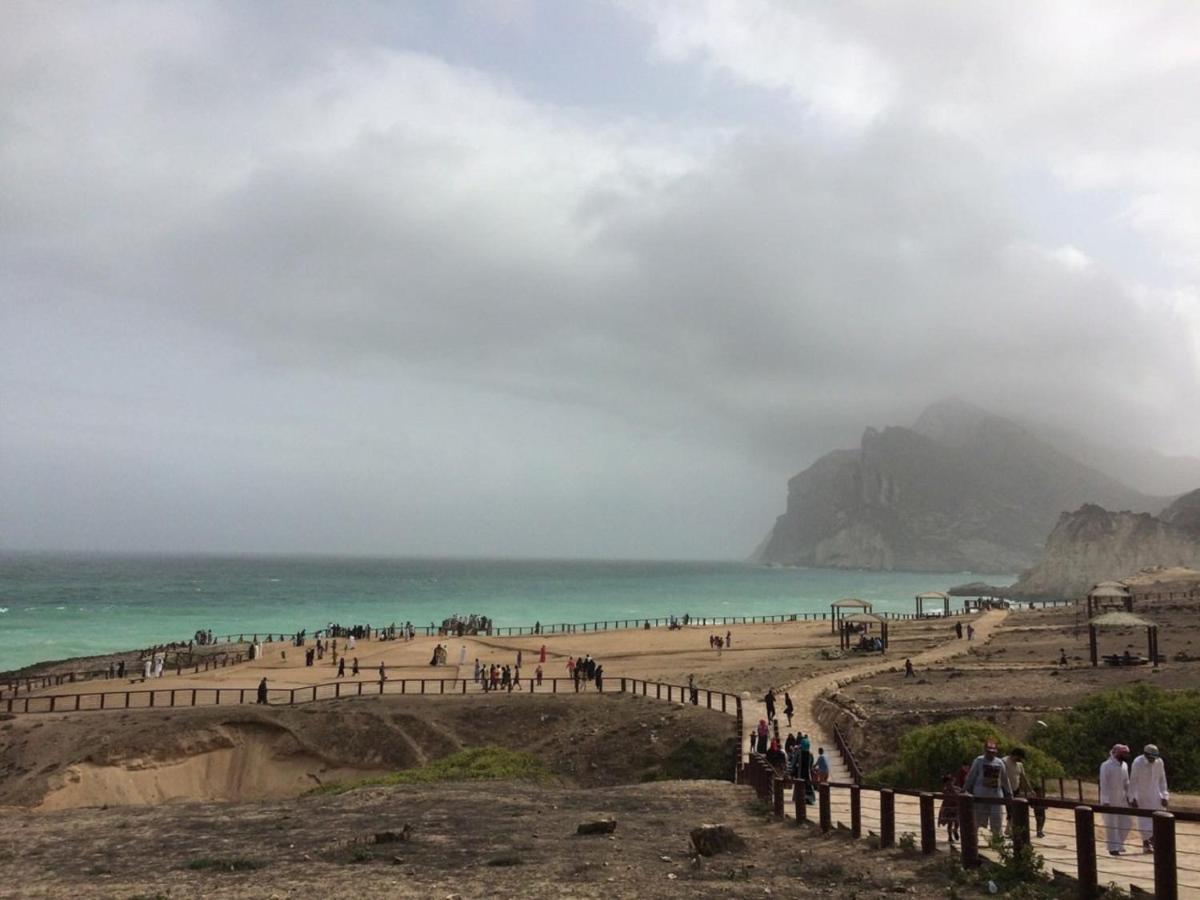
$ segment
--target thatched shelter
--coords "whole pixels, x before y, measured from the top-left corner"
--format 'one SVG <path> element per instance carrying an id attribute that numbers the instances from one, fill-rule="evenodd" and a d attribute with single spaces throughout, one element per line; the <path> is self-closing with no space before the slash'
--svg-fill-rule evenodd
<path id="1" fill-rule="evenodd" d="M 916 615 L 920 617 L 924 616 L 924 604 L 928 602 L 935 603 L 941 603 L 943 607 L 943 616 L 950 616 L 950 598 L 949 594 L 942 592 L 923 592 L 915 595 L 916 607 Z"/>
<path id="2" fill-rule="evenodd" d="M 831 633 L 837 634 L 839 630 L 839 623 L 843 616 L 842 610 L 846 609 L 855 609 L 862 610 L 869 613 L 873 610 L 873 606 L 870 602 L 855 598 L 843 598 L 831 604 Z"/>
<path id="3" fill-rule="evenodd" d="M 1145 627 L 1147 632 L 1148 659 L 1153 666 L 1158 664 L 1158 627 L 1156 623 L 1127 611 L 1115 611 L 1102 614 L 1089 621 L 1089 646 L 1091 665 L 1098 666 L 1098 630 L 1104 628 Z"/>
<path id="4" fill-rule="evenodd" d="M 1119 582 L 1103 582 L 1093 586 L 1086 595 L 1087 613 L 1089 620 L 1095 614 L 1105 609 L 1122 609 L 1129 614 L 1133 612 L 1133 598 L 1128 586 Z"/>
<path id="5" fill-rule="evenodd" d="M 852 637 L 858 630 L 853 626 L 863 626 L 862 631 L 869 631 L 872 626 L 878 626 L 880 638 L 884 652 L 888 649 L 888 623 L 883 617 L 869 613 L 859 613 L 844 617 L 841 621 L 840 645 L 842 650 L 846 651 L 851 649 Z"/>

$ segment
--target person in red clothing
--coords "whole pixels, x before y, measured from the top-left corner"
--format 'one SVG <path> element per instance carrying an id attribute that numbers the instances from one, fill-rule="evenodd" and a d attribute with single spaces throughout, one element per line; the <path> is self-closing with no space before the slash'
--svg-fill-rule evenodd
<path id="1" fill-rule="evenodd" d="M 546 645 L 542 644 L 540 648 L 539 662 L 543 664 L 547 661 L 547 652 Z"/>

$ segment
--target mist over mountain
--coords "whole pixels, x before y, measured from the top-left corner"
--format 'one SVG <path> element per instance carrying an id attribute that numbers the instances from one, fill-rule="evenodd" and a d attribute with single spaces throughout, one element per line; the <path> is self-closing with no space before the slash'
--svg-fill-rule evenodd
<path id="1" fill-rule="evenodd" d="M 755 556 L 762 563 L 849 568 L 1010 573 L 1026 569 L 1040 557 L 1047 537 L 1062 512 L 1090 503 L 1133 512 L 1158 512 L 1170 499 L 1141 492 L 1072 457 L 1026 427 L 960 400 L 952 399 L 933 404 L 920 415 L 912 427 L 867 428 L 857 450 L 834 450 L 788 481 L 787 508 Z"/>

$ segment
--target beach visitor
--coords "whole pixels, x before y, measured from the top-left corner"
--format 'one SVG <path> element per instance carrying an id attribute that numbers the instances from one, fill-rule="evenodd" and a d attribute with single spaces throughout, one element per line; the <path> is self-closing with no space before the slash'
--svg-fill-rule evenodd
<path id="1" fill-rule="evenodd" d="M 603 692 L 603 665 L 596 665 L 594 677 L 596 688 L 598 692 Z"/>
<path id="2" fill-rule="evenodd" d="M 955 629 L 957 639 L 962 639 L 963 635 L 963 627 L 961 622 L 955 622 Z"/>
<path id="3" fill-rule="evenodd" d="M 915 677 L 914 668 L 912 662 L 910 658 L 905 660 L 905 679 Z"/>
<path id="4" fill-rule="evenodd" d="M 689 698 L 692 705 L 698 705 L 698 690 L 695 685 L 695 674 L 689 674 L 688 679 Z"/>
<path id="5" fill-rule="evenodd" d="M 986 801 L 990 799 L 1011 798 L 1012 791 L 1003 761 L 998 758 L 998 747 L 995 740 L 989 740 L 985 742 L 984 752 L 973 761 L 967 775 L 964 790 L 976 797 L 977 822 L 980 826 L 986 821 L 994 839 L 1001 840 L 1003 831 L 1003 818 L 1001 805 Z"/>
<path id="6" fill-rule="evenodd" d="M 381 661 L 379 664 L 379 680 L 382 682 L 387 680 L 385 668 L 385 664 Z"/>
<path id="7" fill-rule="evenodd" d="M 352 661 L 352 676 L 358 676 L 360 672 L 358 657 L 354 657 Z"/>
<path id="8" fill-rule="evenodd" d="M 725 638 L 725 647 L 729 649 L 732 645 L 732 641 L 731 632 L 727 631 Z"/>
<path id="9" fill-rule="evenodd" d="M 356 648 L 356 639 L 355 634 L 351 633 L 348 638 L 347 645 L 347 650 L 351 651 Z"/>
<path id="10" fill-rule="evenodd" d="M 516 668 L 518 669 L 522 666 L 523 657 L 522 650 L 518 648 L 517 652 L 516 663 Z"/>
<path id="11" fill-rule="evenodd" d="M 1151 812 L 1167 808 L 1169 800 L 1169 793 L 1165 776 L 1165 768 L 1156 745 L 1150 743 L 1144 747 L 1143 754 L 1137 757 L 1130 768 L 1129 783 L 1130 798 L 1133 804 L 1140 809 L 1145 809 Z M 1142 837 L 1143 853 L 1153 852 L 1153 815 L 1137 816 L 1137 824 Z"/>
<path id="12" fill-rule="evenodd" d="M 1099 769 L 1099 799 L 1101 805 L 1124 807 L 1130 804 L 1129 790 L 1130 784 L 1128 768 L 1125 758 L 1129 755 L 1129 749 L 1126 745 L 1117 743 L 1113 746 L 1108 757 Z M 1131 824 L 1128 816 L 1104 812 L 1102 816 L 1106 835 L 1106 841 L 1109 854 L 1115 856 L 1124 854 L 1124 846 Z"/>
<path id="13" fill-rule="evenodd" d="M 784 745 L 785 752 L 790 756 L 795 748 L 797 741 L 793 733 L 789 732 L 787 735 Z"/>
<path id="14" fill-rule="evenodd" d="M 757 731 L 757 752 L 761 754 L 766 752 L 768 744 L 769 730 L 766 719 L 760 719 Z"/>
<path id="15" fill-rule="evenodd" d="M 465 665 L 466 658 L 467 654 L 467 649 L 465 644 L 460 645 L 459 661 L 458 665 L 461 666 Z"/>
<path id="16" fill-rule="evenodd" d="M 337 677 L 340 678 L 344 677 L 345 673 L 345 659 L 343 656 L 338 663 Z"/>
<path id="17" fill-rule="evenodd" d="M 784 697 L 784 713 L 787 720 L 788 727 L 791 727 L 794 710 L 794 705 L 789 693 L 785 692 Z"/>
<path id="18" fill-rule="evenodd" d="M 268 701 L 267 696 L 268 689 L 267 684 L 267 678 L 263 677 L 260 682 L 257 689 L 257 704 L 267 704 Z"/>
<path id="19" fill-rule="evenodd" d="M 938 816 L 938 824 L 947 827 L 947 836 L 950 843 L 957 841 L 959 837 L 958 808 L 957 799 L 960 789 L 954 784 L 954 776 L 945 773 L 942 778 L 942 799 Z M 958 629 L 961 631 L 961 624 Z"/>
<path id="20" fill-rule="evenodd" d="M 786 756 L 780 748 L 777 740 L 771 739 L 769 748 L 765 754 L 767 762 L 775 769 L 778 774 L 782 775 L 786 772 L 787 760 Z"/>
<path id="21" fill-rule="evenodd" d="M 153 661 L 149 658 L 145 658 L 143 665 L 143 679 L 148 680 L 151 676 Z"/>
<path id="22" fill-rule="evenodd" d="M 967 637 L 969 641 L 973 641 L 975 630 L 973 624 L 967 624 Z"/>
<path id="23" fill-rule="evenodd" d="M 813 780 L 813 760 L 808 737 L 804 734 L 798 742 L 798 753 L 797 778 L 805 782 L 805 790 L 806 802 L 810 804 L 815 803 L 816 795 Z"/>
<path id="24" fill-rule="evenodd" d="M 818 754 L 816 758 L 813 762 L 813 780 L 818 783 L 824 783 L 829 781 L 829 764 L 823 747 L 818 749 Z"/>
<path id="25" fill-rule="evenodd" d="M 775 696 L 772 688 L 769 688 L 764 698 L 764 702 L 766 707 L 767 719 L 768 721 L 772 721 L 776 718 L 775 711 Z"/>
<path id="26" fill-rule="evenodd" d="M 1037 796 L 1027 775 L 1024 765 L 1026 754 L 1023 748 L 1015 747 L 1008 754 L 1002 758 L 1014 797 L 1029 799 Z M 1045 807 L 1034 807 L 1032 811 L 1034 815 L 1036 824 L 1036 832 L 1038 837 L 1044 837 Z M 1008 831 L 1011 831 L 1012 811 L 1009 807 L 1007 814 Z"/>
<path id="27" fill-rule="evenodd" d="M 545 644 L 542 644 L 540 648 L 539 655 L 539 664 L 545 664 L 547 657 L 547 649 Z"/>

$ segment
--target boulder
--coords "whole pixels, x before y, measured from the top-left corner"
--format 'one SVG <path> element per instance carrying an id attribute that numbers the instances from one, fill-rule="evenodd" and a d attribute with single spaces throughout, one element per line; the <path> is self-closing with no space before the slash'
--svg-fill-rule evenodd
<path id="1" fill-rule="evenodd" d="M 610 834 L 614 832 L 617 824 L 615 819 L 602 819 L 594 821 L 582 823 L 578 825 L 576 835 L 599 835 Z"/>
<path id="2" fill-rule="evenodd" d="M 728 826 L 721 824 L 705 824 L 691 831 L 690 836 L 696 851 L 703 856 L 711 856 L 723 852 L 735 852 L 747 849 L 744 839 Z"/>

